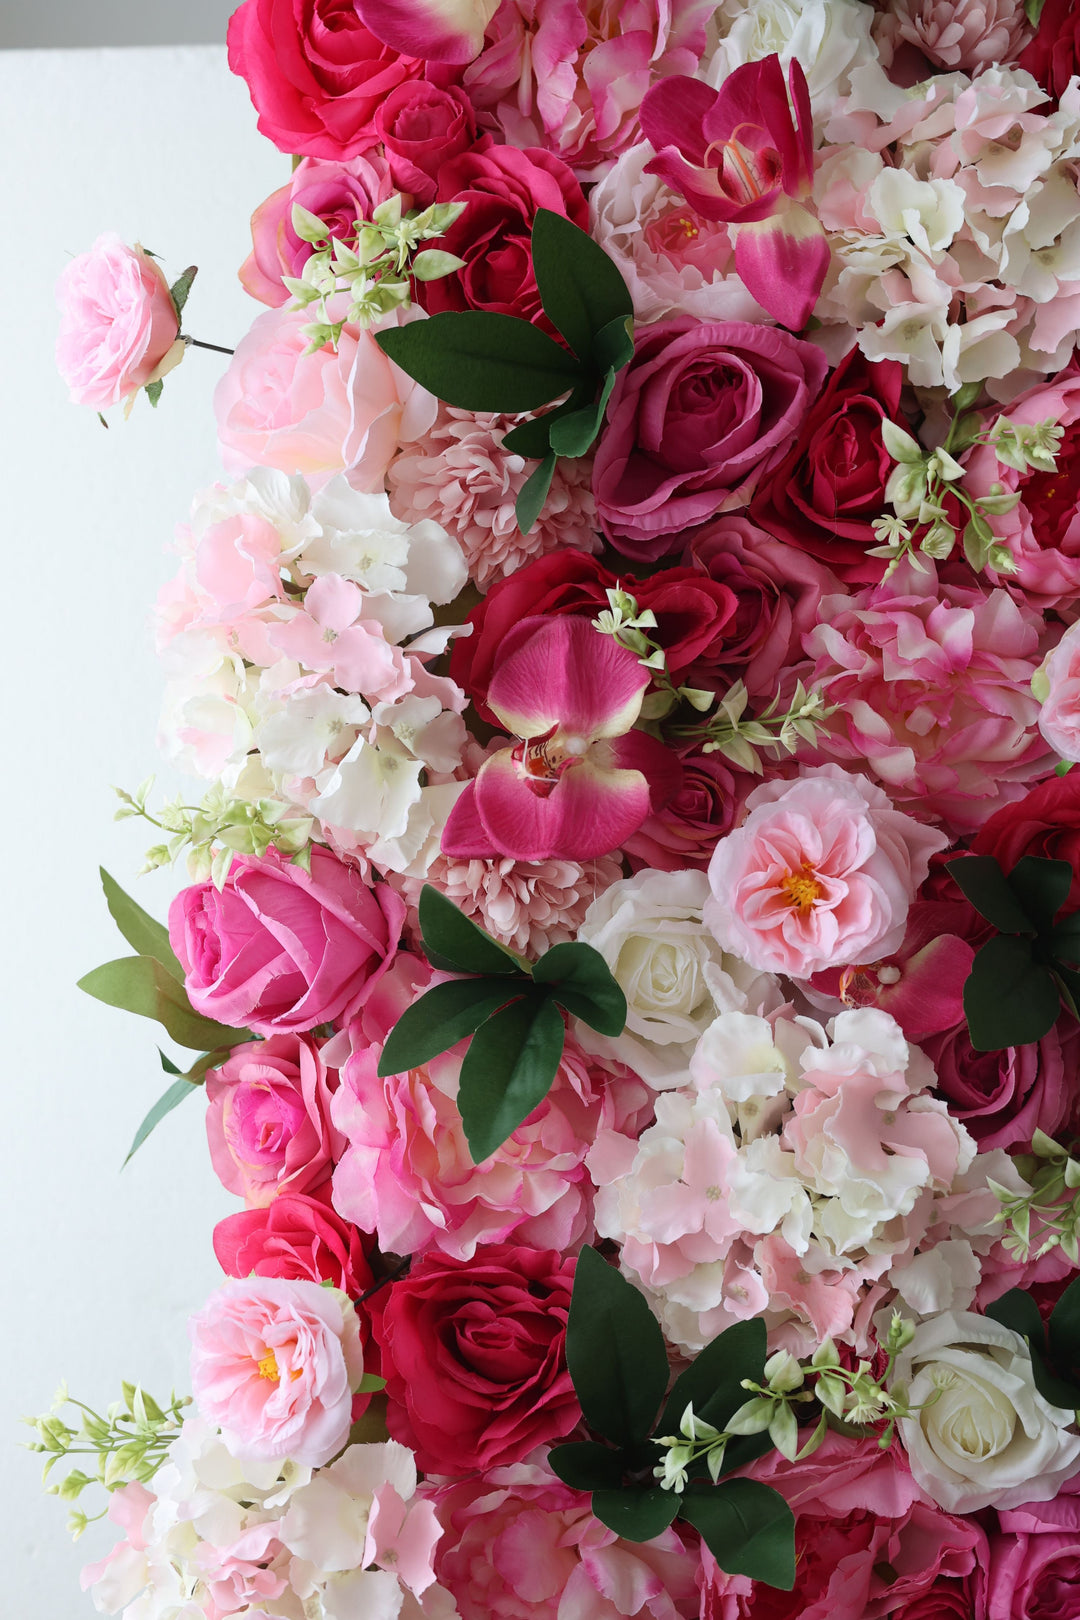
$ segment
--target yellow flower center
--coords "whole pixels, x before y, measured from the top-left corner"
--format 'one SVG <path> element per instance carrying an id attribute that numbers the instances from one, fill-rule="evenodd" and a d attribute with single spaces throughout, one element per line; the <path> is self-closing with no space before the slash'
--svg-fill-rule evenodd
<path id="1" fill-rule="evenodd" d="M 804 867 L 797 872 L 789 872 L 780 886 L 793 908 L 804 914 L 809 911 L 824 890 L 810 869 Z"/>
<path id="2" fill-rule="evenodd" d="M 258 1370 L 260 1377 L 277 1383 L 280 1376 L 275 1354 L 272 1350 L 268 1349 L 263 1357 L 258 1363 Z"/>

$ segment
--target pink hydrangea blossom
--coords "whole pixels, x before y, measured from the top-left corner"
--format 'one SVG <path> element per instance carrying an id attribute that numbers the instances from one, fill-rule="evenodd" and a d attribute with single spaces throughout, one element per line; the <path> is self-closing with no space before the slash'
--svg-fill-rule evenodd
<path id="1" fill-rule="evenodd" d="M 934 71 L 960 71 L 974 76 L 983 67 L 1014 64 L 1031 31 L 1020 0 L 893 0 L 877 15 L 873 30 L 882 64 L 900 84 L 916 84 Z"/>
<path id="2" fill-rule="evenodd" d="M 92 1590 L 95 1606 L 104 1613 L 116 1613 L 137 1596 L 147 1580 L 147 1550 L 152 1529 L 149 1516 L 156 1499 L 143 1485 L 133 1481 L 110 1495 L 108 1509 L 108 1518 L 124 1531 L 124 1535 L 102 1559 L 84 1566 L 80 1574 L 80 1585 L 83 1591 Z"/>
<path id="3" fill-rule="evenodd" d="M 127 246 L 114 232 L 101 234 L 89 250 L 73 259 L 62 272 L 55 289 L 62 316 L 56 346 L 56 363 L 74 402 L 99 409 L 116 404 L 160 376 L 183 357 L 184 347 L 178 341 L 179 321 L 164 273 L 144 250 Z"/>
<path id="4" fill-rule="evenodd" d="M 1080 622 L 1070 626 L 1058 644 L 1048 656 L 1036 678 L 1036 690 L 1043 699 L 1039 715 L 1039 729 L 1048 744 L 1062 759 L 1072 762 L 1080 761 Z"/>
<path id="5" fill-rule="evenodd" d="M 708 871 L 713 896 L 705 908 L 705 921 L 721 944 L 756 968 L 804 979 L 824 969 L 878 959 L 901 947 L 908 910 L 929 869 L 931 855 L 947 847 L 949 839 L 894 808 L 885 792 L 862 775 L 853 775 L 834 765 L 805 769 L 796 781 L 770 781 L 755 789 L 746 800 L 746 818 L 740 826 L 719 840 Z"/>
<path id="6" fill-rule="evenodd" d="M 371 702 L 392 703 L 409 693 L 414 682 L 404 652 L 388 640 L 379 619 L 366 617 L 366 595 L 356 584 L 336 574 L 322 574 L 308 587 L 302 608 L 269 633 L 272 644 L 310 671 L 331 674 L 333 685 L 346 692 L 361 693 Z"/>

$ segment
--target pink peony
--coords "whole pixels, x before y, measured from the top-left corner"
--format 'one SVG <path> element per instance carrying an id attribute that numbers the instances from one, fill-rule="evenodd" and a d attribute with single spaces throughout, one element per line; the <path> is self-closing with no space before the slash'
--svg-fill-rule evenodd
<path id="1" fill-rule="evenodd" d="M 183 357 L 183 345 L 178 343 L 179 321 L 165 276 L 154 259 L 139 247 L 128 247 L 114 232 L 100 234 L 91 249 L 71 260 L 59 277 L 56 289 L 61 318 L 56 347 L 56 364 L 74 402 L 99 409 L 117 404 L 162 375 Z"/>
<path id="2" fill-rule="evenodd" d="M 239 345 L 214 394 L 220 456 L 228 472 L 238 477 L 254 465 L 303 474 L 315 489 L 343 470 L 354 487 L 365 492 L 382 489 L 386 468 L 401 445 L 428 431 L 436 416 L 436 401 L 383 355 L 371 330 L 343 330 L 336 351 L 326 346 L 308 355 L 303 328 L 311 322 L 309 310 L 274 309 L 258 317 Z M 424 318 L 420 310 L 409 310 L 397 319 Z"/>
<path id="3" fill-rule="evenodd" d="M 929 820 L 943 820 L 952 832 L 972 832 L 1003 802 L 1021 797 L 1027 784 L 1048 772 L 1053 760 L 1037 730 L 1038 706 L 1029 685 L 1042 654 L 1043 620 L 1004 591 L 938 583 L 931 564 L 921 573 L 904 564 L 881 586 L 822 600 L 819 624 L 802 643 L 814 662 L 804 676 L 836 709 L 820 745 L 824 754 L 868 771 L 884 785 L 894 802 Z"/>
<path id="4" fill-rule="evenodd" d="M 756 968 L 804 979 L 823 969 L 880 958 L 901 947 L 909 908 L 929 869 L 930 855 L 947 847 L 948 839 L 893 808 L 887 795 L 864 776 L 850 774 L 834 765 L 805 769 L 796 781 L 770 781 L 755 789 L 746 800 L 746 821 L 719 841 L 708 871 L 713 895 L 705 907 L 704 920 L 720 943 Z"/>
<path id="5" fill-rule="evenodd" d="M 592 1232 L 592 1188 L 583 1160 L 598 1129 L 612 1128 L 617 1119 L 630 1131 L 648 1113 L 648 1089 L 620 1066 L 611 1067 L 583 1054 L 568 1037 L 559 1071 L 547 1097 L 490 1158 L 478 1166 L 472 1162 L 456 1104 L 462 1049 L 458 1047 L 409 1072 L 380 1080 L 376 1073 L 382 1042 L 407 1005 L 432 981 L 427 965 L 404 957 L 352 1029 L 353 1053 L 342 1067 L 342 1084 L 332 1103 L 332 1119 L 349 1143 L 332 1180 L 334 1206 L 362 1229 L 375 1232 L 384 1251 L 421 1253 L 436 1249 L 455 1258 L 471 1258 L 478 1243 L 515 1242 L 562 1251 L 576 1250 Z"/>
<path id="6" fill-rule="evenodd" d="M 935 71 L 959 71 L 975 76 L 982 68 L 1013 65 L 1031 34 L 1021 0 L 891 0 L 876 16 L 873 31 L 883 66 L 898 83 L 909 86 L 930 77 Z"/>
<path id="7" fill-rule="evenodd" d="M 347 1018 L 360 1006 L 393 959 L 406 912 L 402 900 L 382 883 L 369 888 L 352 869 L 322 847 L 312 846 L 310 873 L 270 849 L 262 859 L 236 856 L 222 890 L 209 881 L 180 891 L 168 914 L 171 943 L 184 968 L 188 997 L 202 1015 L 267 1035 L 310 1029 L 319 1024 Z"/>
<path id="8" fill-rule="evenodd" d="M 397 518 L 412 524 L 432 518 L 457 540 L 465 555 L 470 578 L 482 590 L 513 573 L 534 557 L 568 547 L 591 553 L 600 548 L 590 481 L 591 465 L 586 459 L 560 459 L 547 497 L 538 518 L 526 536 L 521 533 L 514 510 L 517 497 L 535 465 L 502 446 L 502 439 L 510 424 L 502 417 L 441 406 L 438 421 L 422 439 L 401 452 L 388 469 L 391 509 Z"/>
<path id="9" fill-rule="evenodd" d="M 1072 624 L 1045 661 L 1036 682 L 1037 689 L 1047 688 L 1039 713 L 1039 730 L 1050 747 L 1064 760 L 1072 762 L 1080 761 L 1080 622 Z"/>
<path id="10" fill-rule="evenodd" d="M 238 1046 L 219 1069 L 209 1071 L 206 1080 L 207 1109 L 206 1120 L 211 1162 L 226 1189 L 244 1198 L 249 1208 L 267 1205 L 282 1192 L 307 1193 L 328 1179 L 344 1145 L 329 1119 L 330 1098 L 338 1080 L 328 1072 L 317 1041 L 303 1035 L 285 1034 Z"/>
<path id="11" fill-rule="evenodd" d="M 437 1581 L 453 1595 L 462 1620 L 632 1620 L 689 1620 L 698 1613 L 696 1538 L 674 1526 L 648 1542 L 626 1542 L 592 1516 L 588 1495 L 563 1485 L 545 1465 L 537 1461 L 497 1468 L 457 1484 L 421 1487 L 445 1529 L 435 1559 Z"/>
<path id="12" fill-rule="evenodd" d="M 321 1467 L 347 1444 L 354 1392 L 364 1373 L 358 1318 L 345 1296 L 315 1283 L 271 1277 L 228 1279 L 190 1321 L 192 1390 L 199 1413 L 220 1428 L 227 1448 L 240 1459 L 289 1460 L 314 1468 Z"/>
<path id="13" fill-rule="evenodd" d="M 368 220 L 376 207 L 396 190 L 388 163 L 375 152 L 343 162 L 304 158 L 296 168 L 288 184 L 278 189 L 256 209 L 251 222 L 253 250 L 239 271 L 240 281 L 253 297 L 274 308 L 286 304 L 291 296 L 281 277 L 299 278 L 314 246 L 297 235 L 292 225 L 292 208 L 298 204 L 324 221 L 331 235 L 346 243 L 355 239 L 357 219 Z"/>

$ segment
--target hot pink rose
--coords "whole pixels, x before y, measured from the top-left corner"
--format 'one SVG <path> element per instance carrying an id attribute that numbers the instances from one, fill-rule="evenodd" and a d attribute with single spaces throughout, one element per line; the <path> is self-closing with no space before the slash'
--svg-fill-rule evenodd
<path id="1" fill-rule="evenodd" d="M 393 194 L 395 188 L 387 162 L 375 152 L 340 163 L 305 157 L 296 168 L 288 184 L 276 191 L 256 209 L 251 221 L 253 250 L 239 271 L 240 280 L 251 296 L 272 307 L 284 306 L 292 296 L 282 282 L 282 275 L 299 278 L 314 246 L 297 235 L 292 225 L 292 208 L 298 204 L 325 222 L 331 235 L 347 244 L 355 238 L 357 219 L 370 219 L 375 207 Z"/>
<path id="2" fill-rule="evenodd" d="M 1075 1479 L 1067 1481 L 1056 1498 L 1000 1512 L 1001 1533 L 991 1538 L 987 1620 L 1069 1620 L 1080 1611 L 1080 1497 Z"/>
<path id="3" fill-rule="evenodd" d="M 364 1236 L 320 1198 L 296 1193 L 280 1193 L 268 1206 L 240 1211 L 217 1222 L 213 1235 L 214 1254 L 226 1275 L 241 1278 L 252 1275 L 318 1282 L 328 1281 L 354 1299 L 371 1286 L 373 1280 L 365 1251 Z"/>
<path id="4" fill-rule="evenodd" d="M 634 358 L 618 377 L 594 461 L 593 484 L 601 526 L 611 542 L 627 556 L 647 563 L 682 548 L 689 528 L 749 502 L 759 481 L 790 449 L 829 369 L 821 350 L 781 330 L 742 322 L 700 322 L 689 316 L 679 316 L 644 329 L 638 336 Z"/>
<path id="5" fill-rule="evenodd" d="M 886 794 L 866 778 L 829 766 L 806 769 L 794 782 L 770 781 L 755 789 L 746 802 L 747 816 L 741 827 L 720 840 L 708 870 L 713 897 L 705 908 L 705 921 L 721 944 L 758 969 L 804 978 L 830 967 L 876 960 L 902 945 L 909 906 L 929 869 L 930 855 L 946 847 L 949 839 L 894 809 Z"/>
<path id="6" fill-rule="evenodd" d="M 59 276 L 56 292 L 62 318 L 56 344 L 56 364 L 74 402 L 99 409 L 117 404 L 160 375 L 183 356 L 183 347 L 177 344 L 179 321 L 167 282 L 156 261 L 138 247 L 128 247 L 114 232 L 100 234 L 91 249 L 73 259 Z"/>
<path id="7" fill-rule="evenodd" d="M 383 883 L 369 888 L 353 869 L 319 846 L 313 846 L 310 873 L 270 849 L 262 859 L 237 856 L 221 891 L 211 881 L 181 890 L 169 909 L 170 942 L 184 968 L 188 996 L 201 1014 L 238 1027 L 246 1026 L 264 1035 L 303 1030 L 349 1017 L 369 995 L 394 957 L 406 910 L 401 899 Z"/>
<path id="8" fill-rule="evenodd" d="M 456 85 L 443 89 L 422 79 L 401 84 L 383 100 L 374 118 L 374 129 L 383 146 L 387 164 L 396 188 L 412 194 L 417 205 L 424 208 L 435 200 L 441 167 L 466 152 L 476 139 L 476 116 L 469 98 Z"/>
<path id="9" fill-rule="evenodd" d="M 328 1072 L 316 1040 L 298 1034 L 284 1034 L 236 1047 L 224 1065 L 206 1075 L 207 1130 L 212 1166 L 227 1190 L 243 1197 L 250 1208 L 268 1204 L 282 1192 L 308 1192 L 327 1180 L 345 1144 L 328 1119 L 330 1098 L 338 1077 Z"/>
<path id="10" fill-rule="evenodd" d="M 198 1413 L 220 1427 L 227 1448 L 240 1459 L 289 1460 L 317 1469 L 330 1460 L 348 1442 L 353 1394 L 364 1373 L 358 1318 L 346 1296 L 311 1282 L 259 1277 L 227 1281 L 188 1322 L 192 1341 L 191 1378 Z"/>
<path id="11" fill-rule="evenodd" d="M 272 310 L 258 317 L 239 345 L 214 394 L 219 450 L 227 472 L 239 477 L 255 464 L 304 475 L 315 489 L 343 470 L 354 487 L 365 492 L 382 490 L 386 469 L 401 445 L 429 430 L 437 415 L 437 402 L 384 355 L 370 330 L 343 330 L 336 351 L 326 346 L 308 355 L 302 328 L 311 321 L 308 310 Z M 424 318 L 421 310 L 411 309 L 397 320 Z"/>

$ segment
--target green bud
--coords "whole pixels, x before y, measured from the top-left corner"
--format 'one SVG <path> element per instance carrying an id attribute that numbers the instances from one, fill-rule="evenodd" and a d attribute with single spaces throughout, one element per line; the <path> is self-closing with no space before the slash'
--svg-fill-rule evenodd
<path id="1" fill-rule="evenodd" d="M 764 1368 L 765 1381 L 771 1389 L 786 1393 L 800 1388 L 805 1381 L 803 1370 L 794 1356 L 788 1350 L 778 1350 L 766 1362 Z"/>

